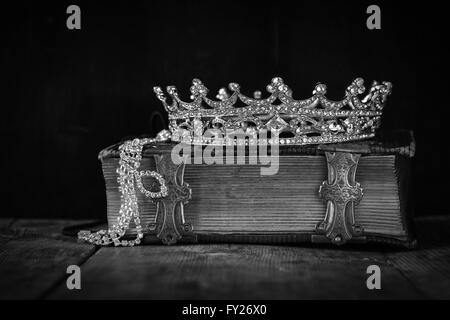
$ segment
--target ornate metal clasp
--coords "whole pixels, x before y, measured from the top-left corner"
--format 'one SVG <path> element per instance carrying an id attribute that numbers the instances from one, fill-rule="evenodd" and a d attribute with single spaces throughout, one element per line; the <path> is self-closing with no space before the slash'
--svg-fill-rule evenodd
<path id="1" fill-rule="evenodd" d="M 184 236 L 192 234 L 192 225 L 186 222 L 184 218 L 184 213 L 183 206 L 188 202 L 191 197 L 191 190 L 188 184 L 183 182 L 185 163 L 176 164 L 172 161 L 170 153 L 163 153 L 154 155 L 157 171 L 164 179 L 167 189 L 167 196 L 161 198 L 153 199 L 157 204 L 157 213 L 155 223 L 149 225 L 149 228 L 156 231 L 156 236 L 166 245 L 174 244 Z"/>
<path id="2" fill-rule="evenodd" d="M 319 189 L 319 195 L 327 204 L 326 214 L 325 219 L 316 226 L 316 235 L 313 235 L 312 240 L 314 242 L 330 241 L 337 245 L 341 245 L 353 238 L 362 236 L 363 232 L 363 227 L 355 223 L 354 210 L 354 206 L 358 204 L 363 196 L 363 190 L 358 182 L 355 181 L 356 171 L 360 155 L 346 152 L 325 152 L 328 166 L 328 180 L 323 182 Z"/>

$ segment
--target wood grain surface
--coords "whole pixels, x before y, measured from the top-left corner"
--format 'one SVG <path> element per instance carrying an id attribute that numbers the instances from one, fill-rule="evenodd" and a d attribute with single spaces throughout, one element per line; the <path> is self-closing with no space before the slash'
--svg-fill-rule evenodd
<path id="1" fill-rule="evenodd" d="M 448 235 L 450 230 L 450 217 L 434 217 L 415 220 L 420 246 L 415 250 L 402 250 L 379 246 L 356 246 L 337 248 L 328 245 L 318 246 L 302 245 L 294 246 L 278 245 L 233 244 L 183 245 L 169 246 L 153 245 L 130 248 L 96 248 L 90 245 L 78 243 L 75 239 L 61 235 L 61 228 L 81 221 L 23 220 L 0 219 L 0 299 L 170 299 L 358 299 L 400 299 L 449 298 L 450 286 L 450 240 Z M 66 267 L 72 264 L 81 265 L 82 290 L 68 290 L 66 286 Z M 368 290 L 366 286 L 366 267 L 373 264 L 381 266 L 381 290 Z"/>
<path id="2" fill-rule="evenodd" d="M 78 243 L 73 238 L 63 236 L 61 232 L 64 226 L 81 222 L 68 220 L 22 220 L 10 221 L 7 225 L 5 219 L 0 224 L 0 299 L 34 299 L 43 298 L 58 284 L 65 281 L 67 266 L 74 264 L 80 265 L 90 257 L 96 250 L 94 246 Z"/>

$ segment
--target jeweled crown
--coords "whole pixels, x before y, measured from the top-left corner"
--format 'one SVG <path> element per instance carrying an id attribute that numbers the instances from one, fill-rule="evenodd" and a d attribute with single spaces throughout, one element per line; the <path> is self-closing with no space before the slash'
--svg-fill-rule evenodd
<path id="1" fill-rule="evenodd" d="M 253 99 L 240 92 L 240 86 L 236 83 L 230 83 L 228 87 L 232 94 L 222 87 L 216 97 L 218 101 L 207 98 L 208 90 L 200 80 L 194 79 L 190 88 L 192 102 L 184 102 L 179 98 L 176 87 L 168 85 L 167 90 L 172 102 L 168 103 L 161 87 L 154 87 L 154 91 L 168 113 L 172 141 L 177 141 L 195 144 L 213 144 L 224 145 L 244 143 L 305 145 L 303 144 L 331 143 L 372 138 L 380 124 L 380 120 L 387 96 L 391 93 L 392 85 L 388 82 L 379 83 L 374 81 L 366 96 L 360 100 L 359 96 L 365 92 L 364 82 L 363 78 L 357 78 L 347 87 L 344 98 L 340 101 L 332 101 L 325 97 L 327 86 L 319 82 L 315 87 L 310 98 L 303 100 L 295 100 L 292 95 L 292 91 L 280 77 L 275 77 L 266 88 L 271 95 L 262 99 L 260 91 L 255 91 Z"/>

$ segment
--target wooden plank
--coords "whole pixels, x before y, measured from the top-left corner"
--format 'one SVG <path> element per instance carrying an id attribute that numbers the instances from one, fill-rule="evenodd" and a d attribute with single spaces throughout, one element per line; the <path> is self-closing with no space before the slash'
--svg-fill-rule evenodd
<path id="1" fill-rule="evenodd" d="M 422 298 L 423 297 L 397 269 L 387 263 L 382 253 L 371 251 L 360 251 L 352 249 L 248 245 L 211 245 L 159 246 L 145 246 L 129 248 L 101 248 L 82 267 L 82 290 L 67 290 L 64 282 L 48 298 L 55 299 L 191 299 L 324 299 Z M 380 265 L 382 272 L 382 290 L 368 290 L 366 286 L 366 267 L 372 264 Z"/>
<path id="2" fill-rule="evenodd" d="M 396 268 L 401 271 L 404 276 L 408 278 L 413 285 L 425 296 L 432 299 L 450 299 L 450 246 L 444 246 L 440 247 L 434 247 L 420 248 L 416 251 L 391 253 L 387 255 L 389 263 Z"/>
<path id="3" fill-rule="evenodd" d="M 0 220 L 0 299 L 41 298 L 45 297 L 70 299 L 87 298 L 153 298 L 240 299 L 244 298 L 267 299 L 293 299 L 336 298 L 347 299 L 444 298 L 450 298 L 450 232 L 450 217 L 416 218 L 416 226 L 418 230 L 419 246 L 418 250 L 408 251 L 392 248 L 369 246 L 338 248 L 327 246 L 276 246 L 225 244 L 170 246 L 145 246 L 130 248 L 102 248 L 96 252 L 93 246 L 78 243 L 72 238 L 60 235 L 63 226 L 84 221 Z M 82 290 L 68 290 L 65 285 L 66 269 L 69 264 L 82 265 Z M 369 291 L 366 287 L 366 267 L 372 264 L 380 265 L 382 275 L 382 291 Z"/>
<path id="4" fill-rule="evenodd" d="M 74 264 L 79 265 L 94 253 L 94 247 L 89 245 L 81 244 L 74 242 L 42 238 L 32 239 L 24 239 L 12 240 L 0 246 L 0 274 L 2 275 L 0 279 L 0 299 L 33 299 L 43 297 L 47 291 L 60 282 L 67 276 L 66 271 L 68 266 Z"/>
<path id="5" fill-rule="evenodd" d="M 0 242 L 0 299 L 32 299 L 44 297 L 54 286 L 65 279 L 67 267 L 72 264 L 80 264 L 95 252 L 95 246 L 78 243 L 72 238 L 61 235 L 62 227 L 73 222 L 71 221 L 19 220 L 12 223 L 2 229 L 2 233 L 8 241 Z"/>
<path id="6" fill-rule="evenodd" d="M 386 253 L 388 263 L 400 271 L 414 286 L 419 291 L 428 298 L 437 299 L 450 299 L 450 216 L 431 216 L 429 217 L 419 217 L 415 219 L 415 227 L 419 245 L 417 249 L 412 251 L 392 251 Z"/>

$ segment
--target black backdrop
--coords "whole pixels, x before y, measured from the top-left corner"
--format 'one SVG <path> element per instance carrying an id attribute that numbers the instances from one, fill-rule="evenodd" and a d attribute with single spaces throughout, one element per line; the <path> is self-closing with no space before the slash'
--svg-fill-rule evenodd
<path id="1" fill-rule="evenodd" d="M 105 217 L 106 202 L 100 164 L 96 158 L 99 150 L 128 136 L 157 133 L 165 124 L 154 113 L 165 113 L 152 91 L 153 86 L 175 84 L 186 100 L 191 78 L 201 78 L 213 92 L 232 81 L 239 82 L 246 93 L 264 88 L 273 76 L 280 75 L 293 89 L 296 97 L 308 97 L 317 81 L 327 83 L 329 98 L 341 98 L 347 85 L 357 76 L 365 78 L 369 85 L 372 80 L 389 80 L 395 85 L 385 111 L 382 130 L 408 127 L 416 132 L 417 152 L 413 165 L 413 202 L 416 215 L 445 214 L 444 148 L 438 148 L 444 141 L 444 97 L 446 93 L 443 66 L 446 56 L 444 30 L 446 12 L 430 3 L 419 5 L 404 2 L 330 1 L 265 2 L 247 1 L 140 1 L 132 2 L 90 1 L 22 2 L 2 6 L 2 46 L 1 50 L 3 87 L 1 107 L 2 159 L 4 196 L 2 216 L 14 216 L 66 218 Z M 66 25 L 66 7 L 75 3 L 81 7 L 81 30 L 67 30 Z M 372 3 L 381 7 L 382 30 L 366 29 L 366 9 Z"/>

